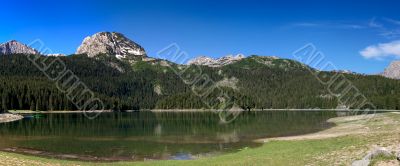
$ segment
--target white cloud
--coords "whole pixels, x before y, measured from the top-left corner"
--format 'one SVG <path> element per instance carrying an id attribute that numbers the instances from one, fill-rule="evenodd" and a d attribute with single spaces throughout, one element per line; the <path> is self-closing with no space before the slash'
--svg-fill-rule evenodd
<path id="1" fill-rule="evenodd" d="M 393 19 L 389 18 L 385 18 L 385 20 L 394 24 L 399 25 L 400 25 L 400 21 L 398 20 Z"/>
<path id="2" fill-rule="evenodd" d="M 297 27 L 318 27 L 323 25 L 321 24 L 306 22 L 302 22 L 300 23 L 296 23 L 292 24 L 292 26 Z"/>
<path id="3" fill-rule="evenodd" d="M 385 57 L 392 56 L 396 56 L 394 57 L 400 58 L 400 40 L 396 40 L 398 41 L 394 41 L 387 43 L 383 43 L 375 45 L 372 45 L 367 47 L 361 51 L 360 50 L 360 54 L 364 57 L 368 59 L 374 58 L 377 59 L 381 59 Z"/>
<path id="4" fill-rule="evenodd" d="M 373 17 L 375 18 L 370 19 L 368 26 L 373 29 L 377 30 L 379 35 L 384 37 L 388 39 L 396 39 L 400 37 L 400 21 L 398 20 L 393 19 L 389 18 L 377 18 Z"/>
<path id="5" fill-rule="evenodd" d="M 335 29 L 362 29 L 367 28 L 367 26 L 360 24 L 353 24 L 337 22 L 330 21 L 326 21 L 324 22 L 300 22 L 291 24 L 289 27 L 294 27 L 311 28 L 318 28 Z"/>
<path id="6" fill-rule="evenodd" d="M 376 18 L 375 17 L 373 18 L 369 21 L 368 26 L 372 28 L 383 28 L 383 25 L 379 23 L 376 22 Z"/>

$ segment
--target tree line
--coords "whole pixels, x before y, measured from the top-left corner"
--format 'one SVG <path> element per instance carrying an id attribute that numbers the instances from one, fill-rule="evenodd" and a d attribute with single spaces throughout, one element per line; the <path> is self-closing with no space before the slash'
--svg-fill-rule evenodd
<path id="1" fill-rule="evenodd" d="M 215 68 L 203 66 L 184 66 L 173 63 L 169 66 L 161 65 L 160 60 L 150 61 L 144 61 L 138 60 L 134 63 L 109 57 L 101 54 L 96 58 L 90 58 L 85 55 L 73 55 L 65 57 L 39 57 L 39 60 L 45 60 L 50 61 L 54 58 L 60 58 L 67 68 L 73 72 L 104 104 L 106 109 L 116 110 L 165 109 L 186 109 L 217 108 L 222 104 L 218 100 L 222 92 L 233 105 L 246 109 L 251 108 L 265 109 L 284 108 L 324 108 L 328 109 L 337 107 L 339 103 L 336 97 L 331 95 L 325 86 L 316 79 L 305 66 L 297 62 L 289 60 L 276 60 L 263 64 L 257 61 L 258 56 L 253 56 L 232 64 Z M 15 110 L 38 110 L 43 111 L 74 110 L 78 108 L 57 87 L 54 81 L 50 80 L 24 55 L 14 54 L 16 55 L 0 55 L 0 92 L 1 98 L 0 111 Z M 400 109 L 400 81 L 377 76 L 370 76 L 346 74 L 345 76 L 379 109 Z M 206 80 L 200 80 L 192 84 L 185 83 L 185 78 L 189 78 L 199 72 L 216 82 L 235 77 L 238 81 L 229 86 L 224 86 L 211 90 L 208 95 L 199 96 L 193 88 L 202 87 Z M 324 72 L 328 78 L 335 76 L 334 72 Z M 191 71 L 193 72 L 184 72 L 181 76 L 175 72 L 183 70 Z"/>

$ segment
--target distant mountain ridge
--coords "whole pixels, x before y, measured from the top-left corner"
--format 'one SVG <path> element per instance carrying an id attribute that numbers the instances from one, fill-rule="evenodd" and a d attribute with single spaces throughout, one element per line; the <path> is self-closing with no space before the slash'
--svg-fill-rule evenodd
<path id="1" fill-rule="evenodd" d="M 11 40 L 11 41 L 1 44 L 0 45 L 0 54 L 6 55 L 13 54 L 40 54 L 38 51 L 30 47 L 15 40 Z"/>
<path id="2" fill-rule="evenodd" d="M 230 64 L 236 62 L 245 58 L 246 57 L 242 54 L 237 54 L 236 56 L 230 55 L 219 58 L 214 59 L 206 56 L 200 56 L 195 58 L 191 60 L 186 64 L 190 65 L 199 65 L 213 67 L 218 67 Z"/>

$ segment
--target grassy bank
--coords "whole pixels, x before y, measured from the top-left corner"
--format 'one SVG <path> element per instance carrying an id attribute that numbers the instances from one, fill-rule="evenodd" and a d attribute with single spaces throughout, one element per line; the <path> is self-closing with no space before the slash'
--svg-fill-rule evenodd
<path id="1" fill-rule="evenodd" d="M 202 158 L 197 160 L 183 161 L 159 161 L 127 162 L 101 163 L 105 165 L 203 165 L 297 165 L 350 165 L 352 161 L 362 158 L 367 152 L 377 146 L 385 147 L 391 150 L 396 150 L 400 144 L 400 114 L 394 113 L 386 113 L 382 114 L 378 114 L 370 119 L 372 117 L 364 116 L 342 117 L 329 120 L 338 125 L 327 130 L 316 133 L 300 136 L 256 140 L 265 142 L 263 146 L 252 149 L 244 149 L 239 152 L 212 157 Z M 55 159 L 47 159 L 43 158 L 3 152 L 0 152 L 0 163 L 7 165 L 99 165 L 99 163 L 94 163 L 70 161 L 66 161 Z M 373 162 L 376 164 L 387 162 L 398 164 L 400 164 L 392 158 L 380 158 Z"/>

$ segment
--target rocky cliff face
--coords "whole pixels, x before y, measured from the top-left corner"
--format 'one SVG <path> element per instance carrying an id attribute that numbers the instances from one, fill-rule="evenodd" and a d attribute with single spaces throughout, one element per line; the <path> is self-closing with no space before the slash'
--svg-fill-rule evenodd
<path id="1" fill-rule="evenodd" d="M 188 65 L 202 65 L 212 67 L 218 67 L 230 64 L 238 61 L 244 58 L 244 55 L 240 54 L 236 55 L 237 56 L 230 55 L 215 59 L 209 57 L 203 56 L 198 57 L 193 59 L 188 62 Z"/>
<path id="2" fill-rule="evenodd" d="M 131 56 L 135 56 L 146 57 L 146 53 L 144 49 L 139 45 L 131 40 L 127 38 L 123 35 L 119 33 L 113 32 L 101 32 L 85 38 L 82 43 L 77 50 L 75 54 L 86 54 L 90 57 L 93 57 L 99 54 L 106 54 L 111 56 L 115 56 L 118 58 L 126 58 Z"/>
<path id="3" fill-rule="evenodd" d="M 0 45 L 0 54 L 8 55 L 9 54 L 39 54 L 39 52 L 32 48 L 15 40 L 14 40 L 1 44 Z"/>
<path id="4" fill-rule="evenodd" d="M 62 57 L 67 55 L 59 53 L 58 53 L 55 53 L 51 54 L 47 54 L 47 56 L 58 57 Z"/>
<path id="5" fill-rule="evenodd" d="M 393 61 L 385 70 L 381 75 L 386 77 L 396 79 L 400 79 L 400 61 Z"/>
<path id="6" fill-rule="evenodd" d="M 332 70 L 332 72 L 335 72 L 345 74 L 359 74 L 359 73 L 351 71 L 352 70 Z"/>

